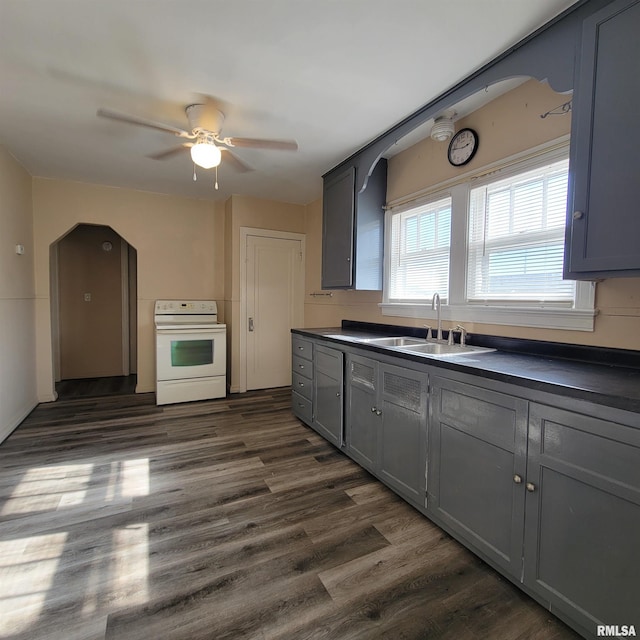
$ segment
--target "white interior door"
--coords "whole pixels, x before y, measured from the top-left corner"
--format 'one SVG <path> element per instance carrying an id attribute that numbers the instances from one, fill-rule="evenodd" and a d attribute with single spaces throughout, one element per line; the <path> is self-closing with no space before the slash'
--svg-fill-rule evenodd
<path id="1" fill-rule="evenodd" d="M 245 321 L 247 365 L 247 389 L 258 389 L 291 385 L 291 342 L 290 329 L 303 325 L 304 302 L 303 240 L 285 238 L 248 235 L 246 239 L 246 316 Z"/>

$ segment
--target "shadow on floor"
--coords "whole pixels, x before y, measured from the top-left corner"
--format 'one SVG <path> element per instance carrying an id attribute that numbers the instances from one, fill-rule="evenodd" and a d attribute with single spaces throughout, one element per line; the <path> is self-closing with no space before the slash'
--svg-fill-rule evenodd
<path id="1" fill-rule="evenodd" d="M 56 384 L 56 391 L 58 395 L 58 400 L 66 400 L 76 398 L 94 397 L 133 394 L 135 391 L 137 376 L 135 374 L 127 376 L 121 376 L 75 379 L 63 380 Z"/>

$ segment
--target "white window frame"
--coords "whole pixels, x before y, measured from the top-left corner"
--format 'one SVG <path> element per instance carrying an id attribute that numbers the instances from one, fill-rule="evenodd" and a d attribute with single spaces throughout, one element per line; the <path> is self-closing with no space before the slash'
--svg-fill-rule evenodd
<path id="1" fill-rule="evenodd" d="M 388 298 L 390 265 L 391 227 L 391 215 L 401 210 L 406 210 L 448 195 L 452 200 L 450 266 L 449 277 L 449 299 L 441 307 L 441 318 L 448 321 L 585 331 L 594 331 L 595 305 L 595 282 L 576 281 L 576 297 L 574 308 L 541 305 L 523 306 L 515 304 L 503 305 L 471 303 L 466 302 L 467 234 L 469 197 L 470 189 L 491 175 L 498 179 L 526 171 L 535 167 L 568 157 L 569 137 L 564 136 L 559 139 L 485 167 L 481 171 L 470 172 L 400 201 L 389 203 L 385 218 L 385 243 L 383 301 L 379 306 L 383 315 L 427 319 L 435 319 L 436 313 L 432 309 L 431 300 L 423 303 L 409 302 L 390 302 Z"/>

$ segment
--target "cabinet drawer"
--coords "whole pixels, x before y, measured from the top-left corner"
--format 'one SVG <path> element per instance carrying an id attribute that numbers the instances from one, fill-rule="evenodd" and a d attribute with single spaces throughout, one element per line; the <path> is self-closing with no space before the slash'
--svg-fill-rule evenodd
<path id="1" fill-rule="evenodd" d="M 310 425 L 312 421 L 312 404 L 310 400 L 300 395 L 300 394 L 292 390 L 292 409 L 293 413 L 307 424 Z"/>
<path id="2" fill-rule="evenodd" d="M 310 400 L 312 399 L 312 384 L 311 380 L 293 371 L 292 376 L 292 389 L 302 396 Z"/>
<path id="3" fill-rule="evenodd" d="M 312 378 L 313 368 L 313 363 L 310 361 L 305 359 L 298 356 L 294 353 L 292 357 L 292 371 L 298 374 L 307 378 Z"/>
<path id="4" fill-rule="evenodd" d="M 302 339 L 297 337 L 292 337 L 292 352 L 293 354 L 308 360 L 311 360 L 313 355 L 313 343 L 310 341 Z"/>

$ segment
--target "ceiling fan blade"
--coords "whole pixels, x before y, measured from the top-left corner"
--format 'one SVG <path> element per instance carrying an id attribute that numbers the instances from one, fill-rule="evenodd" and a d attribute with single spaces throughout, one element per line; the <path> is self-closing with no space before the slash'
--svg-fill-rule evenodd
<path id="1" fill-rule="evenodd" d="M 254 169 L 245 163 L 235 154 L 229 149 L 224 147 L 219 147 L 222 152 L 224 152 L 223 157 L 224 164 L 227 164 L 231 166 L 236 170 L 241 173 L 252 171 Z"/>
<path id="2" fill-rule="evenodd" d="M 189 149 L 193 144 L 185 141 L 182 145 L 175 147 L 153 154 L 148 155 L 147 157 L 157 160 L 163 160 L 174 156 L 182 153 Z"/>
<path id="3" fill-rule="evenodd" d="M 273 150 L 294 151 L 298 150 L 298 145 L 296 141 L 292 140 L 273 140 L 265 139 L 243 138 L 232 137 L 228 139 L 230 144 L 235 147 L 268 149 Z"/>
<path id="4" fill-rule="evenodd" d="M 165 132 L 172 133 L 178 137 L 193 138 L 193 135 L 179 128 L 149 120 L 101 108 L 97 112 L 98 116 L 126 123 L 143 126 Z"/>

